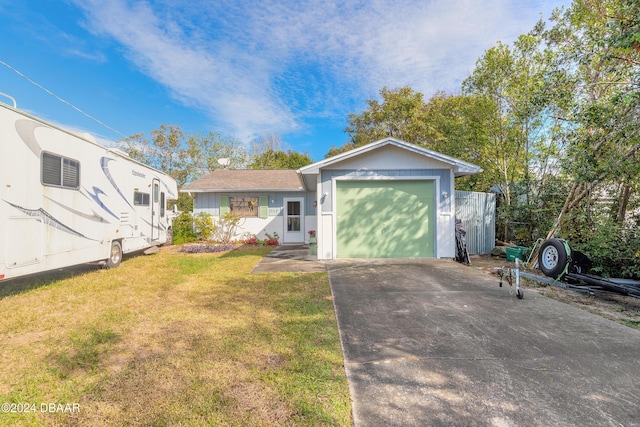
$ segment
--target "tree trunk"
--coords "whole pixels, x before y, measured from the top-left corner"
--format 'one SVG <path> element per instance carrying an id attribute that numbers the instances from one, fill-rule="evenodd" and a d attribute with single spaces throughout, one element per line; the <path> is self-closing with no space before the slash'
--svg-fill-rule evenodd
<path id="1" fill-rule="evenodd" d="M 626 215 L 627 208 L 631 193 L 631 188 L 629 185 L 623 184 L 620 190 L 618 201 L 618 208 L 616 217 L 615 222 L 619 224 L 623 224 L 625 219 Z"/>

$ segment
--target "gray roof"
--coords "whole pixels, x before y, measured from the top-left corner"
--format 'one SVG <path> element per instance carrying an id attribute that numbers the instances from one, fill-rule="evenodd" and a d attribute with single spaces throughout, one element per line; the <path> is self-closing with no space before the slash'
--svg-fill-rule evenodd
<path id="1" fill-rule="evenodd" d="M 218 169 L 203 177 L 183 187 L 180 192 L 226 192 L 249 191 L 305 191 L 304 184 L 299 173 L 295 170 L 248 170 Z"/>

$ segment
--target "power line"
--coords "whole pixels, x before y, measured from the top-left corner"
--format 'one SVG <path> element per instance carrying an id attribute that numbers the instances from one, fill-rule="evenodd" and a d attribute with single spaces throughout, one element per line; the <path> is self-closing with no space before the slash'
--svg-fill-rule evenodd
<path id="1" fill-rule="evenodd" d="M 5 62 L 0 59 L 0 64 L 11 70 L 30 83 L 34 85 L 61 102 L 69 106 L 82 114 L 88 118 L 96 122 L 106 128 L 110 130 L 125 139 L 127 136 L 117 130 L 91 115 L 85 112 L 79 108 L 69 102 L 58 96 L 54 93 L 31 79 L 21 72 Z"/>

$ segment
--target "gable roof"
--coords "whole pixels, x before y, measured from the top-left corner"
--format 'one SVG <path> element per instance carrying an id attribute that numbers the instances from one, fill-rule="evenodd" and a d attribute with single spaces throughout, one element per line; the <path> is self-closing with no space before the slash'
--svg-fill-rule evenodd
<path id="1" fill-rule="evenodd" d="M 483 170 L 478 166 L 455 158 L 423 147 L 393 138 L 389 137 L 359 147 L 301 168 L 297 171 L 304 175 L 309 175 L 318 174 L 320 170 L 326 167 L 380 148 L 385 146 L 392 145 L 423 156 L 437 160 L 452 166 L 456 178 L 457 177 L 475 174 Z"/>
<path id="2" fill-rule="evenodd" d="M 183 187 L 180 192 L 223 192 L 246 191 L 305 191 L 304 184 L 299 173 L 295 170 L 248 170 L 218 169 L 203 177 Z"/>

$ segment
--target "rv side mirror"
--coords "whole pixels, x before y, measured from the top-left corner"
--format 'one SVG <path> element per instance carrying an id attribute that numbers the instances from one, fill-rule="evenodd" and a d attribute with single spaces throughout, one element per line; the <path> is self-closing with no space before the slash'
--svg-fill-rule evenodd
<path id="1" fill-rule="evenodd" d="M 176 214 L 177 214 L 178 210 L 177 208 L 177 204 L 174 204 L 172 208 L 173 213 Z"/>

